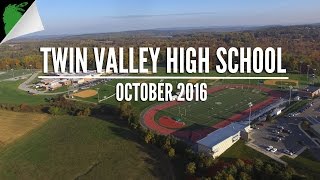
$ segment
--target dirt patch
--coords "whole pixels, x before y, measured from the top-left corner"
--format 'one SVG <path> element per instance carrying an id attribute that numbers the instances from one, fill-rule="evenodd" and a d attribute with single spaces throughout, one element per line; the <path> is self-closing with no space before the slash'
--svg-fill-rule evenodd
<path id="1" fill-rule="evenodd" d="M 74 96 L 82 98 L 87 98 L 97 95 L 97 91 L 95 90 L 86 90 L 79 92 L 72 95 Z"/>
<path id="2" fill-rule="evenodd" d="M 44 114 L 32 113 L 20 113 L 0 110 L 0 145 L 6 145 L 10 143 L 23 136 L 32 130 L 39 127 L 45 122 L 47 121 L 48 117 L 48 116 Z"/>
<path id="3" fill-rule="evenodd" d="M 265 83 L 263 84 L 273 86 L 283 85 L 287 85 L 290 86 L 288 85 L 297 86 L 299 85 L 299 81 L 295 80 L 267 80 L 263 82 Z"/>
<path id="4" fill-rule="evenodd" d="M 187 83 L 193 83 L 194 84 L 198 82 L 199 81 L 201 80 L 197 79 L 192 79 L 187 81 L 189 82 Z"/>

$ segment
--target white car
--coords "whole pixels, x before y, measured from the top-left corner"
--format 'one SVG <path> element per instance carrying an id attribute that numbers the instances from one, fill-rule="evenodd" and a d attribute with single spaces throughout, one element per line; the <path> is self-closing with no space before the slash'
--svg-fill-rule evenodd
<path id="1" fill-rule="evenodd" d="M 273 153 L 277 152 L 277 148 L 274 148 L 270 151 Z"/>
<path id="2" fill-rule="evenodd" d="M 276 134 L 277 134 L 281 133 L 275 129 L 273 129 L 272 132 Z"/>
<path id="3" fill-rule="evenodd" d="M 273 146 L 269 146 L 265 149 L 268 151 L 271 151 L 273 148 Z"/>
<path id="4" fill-rule="evenodd" d="M 294 154 L 292 152 L 286 149 L 285 151 L 284 149 L 284 153 L 289 155 L 292 156 Z"/>

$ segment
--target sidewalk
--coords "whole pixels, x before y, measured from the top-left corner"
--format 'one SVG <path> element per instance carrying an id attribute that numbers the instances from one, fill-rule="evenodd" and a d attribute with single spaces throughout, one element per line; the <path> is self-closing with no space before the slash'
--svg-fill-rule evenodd
<path id="1" fill-rule="evenodd" d="M 262 149 L 251 142 L 247 142 L 249 143 L 246 143 L 246 145 L 261 153 L 262 153 L 278 162 L 286 166 L 287 166 L 287 163 L 279 158 L 283 157 L 282 156 L 281 154 L 279 155 L 277 155 L 273 153 L 272 154 L 269 152 L 263 149 Z"/>
<path id="2" fill-rule="evenodd" d="M 301 122 L 298 126 L 301 131 L 315 144 L 315 147 L 320 148 L 320 145 L 313 139 L 315 138 L 313 138 L 307 133 L 302 129 L 301 124 L 302 124 Z"/>

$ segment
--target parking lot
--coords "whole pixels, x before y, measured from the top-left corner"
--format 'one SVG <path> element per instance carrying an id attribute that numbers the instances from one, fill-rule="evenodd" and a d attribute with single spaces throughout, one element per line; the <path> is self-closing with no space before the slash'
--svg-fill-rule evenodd
<path id="1" fill-rule="evenodd" d="M 304 147 L 315 148 L 316 146 L 313 141 L 309 139 L 299 127 L 299 123 L 303 121 L 303 118 L 279 118 L 276 123 L 273 124 L 268 122 L 264 122 L 256 126 L 251 135 L 251 143 L 263 150 L 264 154 L 271 156 L 275 156 L 279 158 L 283 155 L 285 150 L 288 150 L 295 155 L 287 155 L 296 157 L 295 156 L 302 151 Z M 273 152 L 266 150 L 270 146 L 277 149 L 277 151 Z M 280 126 L 284 128 L 284 130 L 281 130 Z M 288 133 L 288 129 L 291 133 Z"/>

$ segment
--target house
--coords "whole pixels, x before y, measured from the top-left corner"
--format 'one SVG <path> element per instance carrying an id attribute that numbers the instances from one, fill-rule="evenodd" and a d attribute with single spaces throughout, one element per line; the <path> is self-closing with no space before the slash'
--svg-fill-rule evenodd
<path id="1" fill-rule="evenodd" d="M 60 82 L 63 86 L 67 86 L 71 84 L 71 80 L 65 79 L 61 80 Z"/>
<path id="2" fill-rule="evenodd" d="M 77 84 L 81 84 L 85 83 L 85 79 L 74 79 L 72 83 Z"/>
<path id="3" fill-rule="evenodd" d="M 57 89 L 63 86 L 60 82 L 61 81 L 55 81 L 51 83 L 48 87 L 49 90 L 52 91 Z"/>
<path id="4" fill-rule="evenodd" d="M 309 97 L 313 97 L 312 98 L 320 95 L 320 88 L 315 86 L 308 86 L 305 90 L 309 96 Z"/>
<path id="5" fill-rule="evenodd" d="M 52 79 L 41 79 L 43 80 L 39 81 L 45 85 L 48 85 L 56 80 Z"/>

